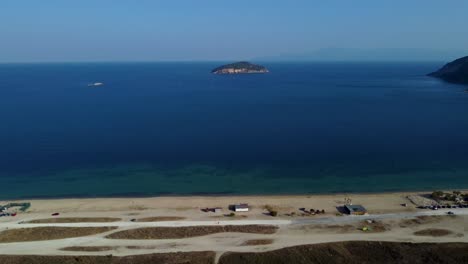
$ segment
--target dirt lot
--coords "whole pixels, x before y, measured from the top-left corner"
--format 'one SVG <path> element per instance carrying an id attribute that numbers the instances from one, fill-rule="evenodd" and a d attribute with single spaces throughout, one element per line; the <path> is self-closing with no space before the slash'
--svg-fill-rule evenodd
<path id="1" fill-rule="evenodd" d="M 266 234 L 272 234 L 277 231 L 278 227 L 274 226 L 260 225 L 230 225 L 226 226 L 201 226 L 179 227 L 156 227 L 132 229 L 109 234 L 106 238 L 115 239 L 175 239 L 201 236 L 218 233 L 231 232 Z"/>
<path id="2" fill-rule="evenodd" d="M 73 218 L 54 218 L 42 219 L 32 220 L 24 223 L 38 224 L 45 223 L 86 223 L 111 222 L 115 222 L 123 220 L 120 218 L 100 217 L 91 217 L 81 218 L 75 217 Z"/>
<path id="3" fill-rule="evenodd" d="M 97 234 L 110 231 L 116 229 L 116 227 L 38 227 L 34 228 L 23 228 L 6 230 L 0 233 L 0 243 L 20 242 L 33 241 L 38 241 L 69 238 L 85 236 Z"/>

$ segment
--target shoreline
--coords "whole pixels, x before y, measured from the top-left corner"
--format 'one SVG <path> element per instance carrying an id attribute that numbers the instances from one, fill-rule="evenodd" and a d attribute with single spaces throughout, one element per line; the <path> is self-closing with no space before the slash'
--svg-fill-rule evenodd
<path id="1" fill-rule="evenodd" d="M 0 204 L 9 201 L 42 201 L 65 200 L 82 200 L 105 199 L 148 199 L 171 198 L 177 199 L 184 198 L 254 198 L 258 197 L 277 198 L 284 198 L 313 197 L 336 196 L 352 196 L 381 195 L 386 195 L 397 194 L 401 195 L 408 194 L 406 195 L 415 194 L 427 194 L 436 191 L 450 192 L 455 191 L 468 192 L 468 188 L 463 188 L 461 189 L 441 189 L 419 190 L 421 189 L 413 190 L 391 191 L 359 192 L 334 192 L 312 193 L 297 193 L 263 194 L 262 193 L 256 194 L 212 194 L 208 193 L 198 194 L 193 194 L 153 195 L 132 195 L 124 196 L 126 195 L 106 196 L 65 196 L 43 197 L 36 197 L 4 198 L 0 198 Z"/>

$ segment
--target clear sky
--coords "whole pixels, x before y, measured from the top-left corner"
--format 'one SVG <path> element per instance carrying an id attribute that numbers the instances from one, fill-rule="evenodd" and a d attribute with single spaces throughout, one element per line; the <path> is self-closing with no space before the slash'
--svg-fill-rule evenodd
<path id="1" fill-rule="evenodd" d="M 383 49 L 390 57 L 393 49 L 422 49 L 432 52 L 455 52 L 468 56 L 468 0 L 396 0 L 388 1 L 366 0 L 355 1 L 337 0 L 316 1 L 310 0 L 229 0 L 167 0 L 163 1 L 153 0 L 0 0 L 0 62 L 51 61 L 149 61 L 172 60 L 239 60 L 293 54 L 310 54 L 318 50 L 331 48 L 369 50 Z"/>

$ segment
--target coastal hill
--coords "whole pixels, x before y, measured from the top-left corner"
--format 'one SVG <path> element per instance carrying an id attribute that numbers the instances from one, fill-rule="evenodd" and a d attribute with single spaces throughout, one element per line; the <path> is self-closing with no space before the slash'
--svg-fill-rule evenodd
<path id="1" fill-rule="evenodd" d="M 428 76 L 436 77 L 448 82 L 460 84 L 464 84 L 468 85 L 468 56 L 461 58 L 447 64 L 443 67 L 437 71 L 432 73 L 428 74 Z"/>
<path id="2" fill-rule="evenodd" d="M 221 66 L 216 68 L 211 71 L 214 74 L 236 74 L 255 73 L 267 73 L 269 72 L 267 68 L 266 67 L 248 62 L 242 61 L 243 62 L 238 62 Z"/>

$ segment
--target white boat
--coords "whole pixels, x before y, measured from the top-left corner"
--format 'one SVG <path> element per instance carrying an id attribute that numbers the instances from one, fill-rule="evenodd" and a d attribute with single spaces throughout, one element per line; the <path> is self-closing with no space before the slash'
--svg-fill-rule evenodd
<path id="1" fill-rule="evenodd" d="M 92 83 L 88 84 L 88 87 L 97 86 L 101 86 L 105 84 L 101 82 L 94 82 L 96 83 Z"/>

